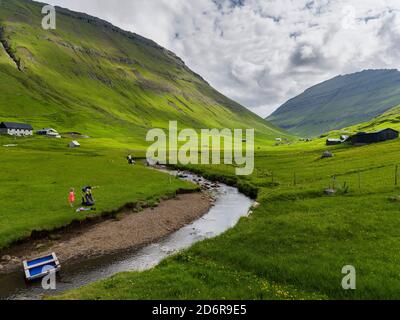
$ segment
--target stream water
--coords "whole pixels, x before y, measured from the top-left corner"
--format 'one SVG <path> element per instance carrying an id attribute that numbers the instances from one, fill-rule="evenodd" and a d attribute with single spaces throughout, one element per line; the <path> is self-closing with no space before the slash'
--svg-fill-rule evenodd
<path id="1" fill-rule="evenodd" d="M 29 284 L 25 282 L 22 269 L 17 272 L 0 276 L 0 299 L 39 299 L 44 295 L 53 295 L 110 277 L 120 272 L 133 271 L 143 271 L 154 267 L 167 257 L 189 247 L 199 241 L 217 236 L 236 225 L 240 218 L 247 215 L 253 203 L 251 199 L 242 194 L 235 188 L 219 183 L 212 191 L 216 199 L 215 204 L 206 215 L 160 241 L 144 247 L 138 251 L 115 255 L 110 255 L 73 265 L 62 265 L 62 270 L 57 280 L 57 290 L 43 291 L 40 282 Z M 214 185 L 212 183 L 198 176 L 184 172 L 182 179 L 202 184 Z M 178 175 L 177 171 L 167 171 L 172 175 Z"/>

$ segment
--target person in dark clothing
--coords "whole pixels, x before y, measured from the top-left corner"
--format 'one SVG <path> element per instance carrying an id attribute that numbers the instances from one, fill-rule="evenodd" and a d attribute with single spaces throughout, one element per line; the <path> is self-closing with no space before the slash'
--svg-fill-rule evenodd
<path id="1" fill-rule="evenodd" d="M 135 164 L 135 161 L 132 155 L 130 153 L 127 158 L 128 162 L 128 164 L 133 165 Z"/>
<path id="2" fill-rule="evenodd" d="M 93 189 L 91 186 L 87 186 L 83 188 L 82 189 L 82 205 L 90 207 L 95 205 L 95 201 L 93 197 L 92 190 Z"/>

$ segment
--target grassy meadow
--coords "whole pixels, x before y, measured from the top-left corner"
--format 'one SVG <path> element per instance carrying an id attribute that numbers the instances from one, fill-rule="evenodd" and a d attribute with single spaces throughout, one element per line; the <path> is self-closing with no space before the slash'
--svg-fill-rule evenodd
<path id="1" fill-rule="evenodd" d="M 252 176 L 239 178 L 240 183 L 257 188 L 260 205 L 249 218 L 243 218 L 236 227 L 217 238 L 201 242 L 188 250 L 168 259 L 154 269 L 141 273 L 124 273 L 103 281 L 64 294 L 61 299 L 293 299 L 398 299 L 400 295 L 400 255 L 398 251 L 400 244 L 400 201 L 395 197 L 400 195 L 400 187 L 395 185 L 395 167 L 400 158 L 400 145 L 399 140 L 360 147 L 341 146 L 326 148 L 322 139 L 307 143 L 299 143 L 290 146 L 260 147 L 256 159 L 256 170 Z M 345 291 L 342 287 L 342 268 L 346 265 L 353 265 L 357 271 L 357 290 Z M 197 171 L 216 177 L 223 176 L 233 179 L 234 167 L 196 167 Z M 336 157 L 329 159 L 321 159 L 322 152 L 330 148 Z M 334 196 L 325 196 L 324 190 L 334 185 L 338 193 Z"/>
<path id="2" fill-rule="evenodd" d="M 67 225 L 74 220 L 83 220 L 88 215 L 97 215 L 116 210 L 128 203 L 141 203 L 151 205 L 157 202 L 161 197 L 171 196 L 179 189 L 194 190 L 195 186 L 176 179 L 172 179 L 167 175 L 145 168 L 139 163 L 136 167 L 128 166 L 126 159 L 128 152 L 133 152 L 137 157 L 144 154 L 108 141 L 103 146 L 103 142 L 90 139 L 80 140 L 82 147 L 78 149 L 70 149 L 66 146 L 70 140 L 37 137 L 16 139 L 2 136 L 0 140 L 0 152 L 1 180 L 0 197 L 2 201 L 0 215 L 0 250 L 15 241 L 28 237 L 32 231 L 49 230 Z M 94 196 L 97 201 L 96 212 L 78 213 L 68 205 L 68 194 L 71 187 L 75 187 L 77 196 L 76 206 L 80 206 L 81 198 L 81 188 L 87 185 L 100 187 L 94 191 Z M 8 144 L 16 144 L 16 147 L 3 147 Z"/>

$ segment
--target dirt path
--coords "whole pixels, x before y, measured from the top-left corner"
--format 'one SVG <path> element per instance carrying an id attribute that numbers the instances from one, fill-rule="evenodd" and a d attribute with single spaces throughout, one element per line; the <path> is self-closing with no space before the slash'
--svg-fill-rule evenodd
<path id="1" fill-rule="evenodd" d="M 56 240 L 40 240 L 18 245 L 3 253 L 0 259 L 0 273 L 7 273 L 21 267 L 22 260 L 53 252 L 56 253 L 62 264 L 77 259 L 86 259 L 130 249 L 138 248 L 159 240 L 176 231 L 207 213 L 212 205 L 213 200 L 207 193 L 194 193 L 190 194 L 180 195 L 176 198 L 161 202 L 158 207 L 146 209 L 140 213 L 124 212 L 119 215 L 118 220 L 108 220 L 69 231 L 64 234 L 58 234 L 52 237 Z"/>

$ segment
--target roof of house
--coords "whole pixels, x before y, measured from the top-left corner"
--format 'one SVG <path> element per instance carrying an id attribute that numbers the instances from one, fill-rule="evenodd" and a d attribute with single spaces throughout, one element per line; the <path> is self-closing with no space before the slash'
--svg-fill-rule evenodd
<path id="1" fill-rule="evenodd" d="M 384 129 L 380 131 L 376 132 L 379 133 L 387 131 L 392 131 L 398 133 L 400 132 L 391 128 L 387 128 L 385 129 Z"/>
<path id="2" fill-rule="evenodd" d="M 1 128 L 14 129 L 32 130 L 33 130 L 32 126 L 28 124 L 19 123 L 11 122 L 2 122 L 0 125 Z"/>
<path id="3" fill-rule="evenodd" d="M 37 131 L 44 131 L 42 132 L 49 131 L 55 131 L 56 133 L 56 130 L 52 128 L 44 128 L 40 130 Z"/>
<path id="4" fill-rule="evenodd" d="M 362 135 L 370 135 L 379 134 L 387 131 L 391 131 L 397 133 L 399 133 L 399 131 L 389 128 L 384 129 L 379 131 L 373 132 L 366 133 L 368 132 L 359 132 L 355 135 L 357 136 Z"/>

